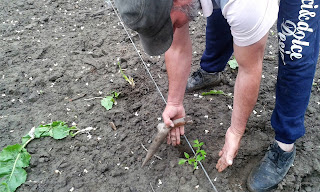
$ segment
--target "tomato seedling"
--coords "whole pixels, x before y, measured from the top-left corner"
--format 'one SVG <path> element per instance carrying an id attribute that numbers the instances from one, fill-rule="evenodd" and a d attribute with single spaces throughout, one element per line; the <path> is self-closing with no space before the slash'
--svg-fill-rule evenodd
<path id="1" fill-rule="evenodd" d="M 205 143 L 201 142 L 199 143 L 198 139 L 193 141 L 195 144 L 192 146 L 197 148 L 196 153 L 193 157 L 189 157 L 191 156 L 187 153 L 185 151 L 184 154 L 186 159 L 180 159 L 179 163 L 177 164 L 181 165 L 186 163 L 187 162 L 191 165 L 193 165 L 196 170 L 198 166 L 198 162 L 205 160 L 206 154 L 205 150 L 201 149 L 201 146 Z"/>

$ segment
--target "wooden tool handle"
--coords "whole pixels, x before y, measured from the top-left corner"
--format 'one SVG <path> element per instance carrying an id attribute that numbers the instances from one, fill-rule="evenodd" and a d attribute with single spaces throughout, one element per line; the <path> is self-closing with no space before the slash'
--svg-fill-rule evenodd
<path id="1" fill-rule="evenodd" d="M 186 124 L 191 124 L 194 122 L 192 121 L 190 116 L 185 116 L 187 117 L 183 117 L 178 119 L 173 120 L 174 126 L 173 128 L 185 125 Z M 171 128 L 173 127 L 168 127 Z"/>

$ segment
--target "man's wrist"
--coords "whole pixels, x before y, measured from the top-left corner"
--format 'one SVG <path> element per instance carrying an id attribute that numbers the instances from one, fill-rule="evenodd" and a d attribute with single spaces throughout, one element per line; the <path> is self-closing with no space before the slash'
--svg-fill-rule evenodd
<path id="1" fill-rule="evenodd" d="M 168 98 L 167 105 L 176 106 L 183 106 L 183 102 L 182 101 L 178 101 L 170 100 Z"/>
<path id="2" fill-rule="evenodd" d="M 239 137 L 242 137 L 245 131 L 245 127 L 243 128 L 242 128 L 228 127 L 230 128 L 228 130 L 233 134 Z"/>

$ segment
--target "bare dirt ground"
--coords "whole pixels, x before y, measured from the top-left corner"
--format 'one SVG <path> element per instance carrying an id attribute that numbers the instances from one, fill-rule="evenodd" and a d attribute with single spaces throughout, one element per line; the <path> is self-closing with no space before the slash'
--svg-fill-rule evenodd
<path id="1" fill-rule="evenodd" d="M 213 191 L 202 169 L 195 170 L 190 166 L 179 166 L 178 162 L 184 151 L 190 151 L 184 140 L 182 146 L 176 148 L 163 144 L 157 154 L 162 160 L 154 158 L 142 169 L 141 164 L 146 152 L 141 145 L 149 146 L 165 105 L 147 73 L 112 9 L 102 0 L 40 0 L 23 0 L 19 1 L 1 0 L 0 23 L 0 148 L 20 142 L 20 138 L 34 126 L 59 120 L 77 124 L 78 128 L 94 127 L 90 137 L 85 134 L 59 141 L 48 138 L 36 140 L 30 143 L 27 148 L 32 157 L 26 182 L 16 191 L 61 192 L 70 191 L 81 192 L 88 191 L 105 192 L 154 191 Z M 194 124 L 186 127 L 188 140 L 198 139 L 206 144 L 202 147 L 209 153 L 203 163 L 210 177 L 219 191 L 247 191 L 245 181 L 252 167 L 261 159 L 274 136 L 269 120 L 274 106 L 277 69 L 277 35 L 274 27 L 270 32 L 269 40 L 266 50 L 259 99 L 247 125 L 247 129 L 234 165 L 222 173 L 218 173 L 215 167 L 218 157 L 218 152 L 224 144 L 224 134 L 230 123 L 232 99 L 223 95 L 198 97 L 205 90 L 185 95 L 185 106 L 187 114 L 194 120 Z M 320 74 L 318 69 L 316 75 L 309 106 L 305 117 L 306 135 L 297 141 L 297 155 L 294 165 L 276 190 L 289 192 L 320 191 L 320 96 Z M 190 26 L 193 43 L 193 59 L 192 69 L 196 71 L 205 43 L 204 29 L 206 20 L 200 16 Z M 150 57 L 140 51 L 161 91 L 166 95 L 167 91 L 167 79 L 163 56 L 159 57 Z M 222 90 L 226 93 L 232 93 L 237 71 L 227 67 L 223 75 L 225 81 L 213 89 Z M 109 96 L 112 91 L 121 92 L 116 105 L 108 112 L 101 106 L 99 97 Z M 136 84 L 133 89 L 123 78 L 116 63 L 120 61 L 125 74 L 132 76 Z M 141 50 L 137 33 L 129 32 Z M 114 122 L 117 130 L 111 128 L 108 122 Z M 59 170 L 62 174 L 57 174 L 54 170 Z"/>

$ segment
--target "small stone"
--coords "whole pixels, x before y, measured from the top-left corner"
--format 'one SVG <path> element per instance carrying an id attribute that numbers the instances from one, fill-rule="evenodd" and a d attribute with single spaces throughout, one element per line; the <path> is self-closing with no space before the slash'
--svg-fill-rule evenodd
<path id="1" fill-rule="evenodd" d="M 57 174 L 61 174 L 61 171 L 57 170 L 55 170 L 56 175 Z"/>
<path id="2" fill-rule="evenodd" d="M 307 109 L 307 111 L 311 114 L 316 113 L 317 110 L 313 107 L 310 105 L 309 105 Z"/>
<path id="3" fill-rule="evenodd" d="M 309 186 L 308 186 L 304 189 L 308 192 L 311 192 L 312 190 L 313 189 Z"/>
<path id="4" fill-rule="evenodd" d="M 183 185 L 186 183 L 186 178 L 185 177 L 181 177 L 180 180 L 180 184 Z"/>
<path id="5" fill-rule="evenodd" d="M 170 161 L 170 167 L 174 168 L 175 166 L 176 168 L 177 162 L 176 161 Z"/>
<path id="6" fill-rule="evenodd" d="M 31 93 L 31 94 L 28 99 L 29 102 L 33 103 L 37 101 L 39 97 L 39 95 L 35 92 Z"/>
<path id="7" fill-rule="evenodd" d="M 45 162 L 45 158 L 39 158 L 38 162 L 40 163 L 44 163 Z"/>

